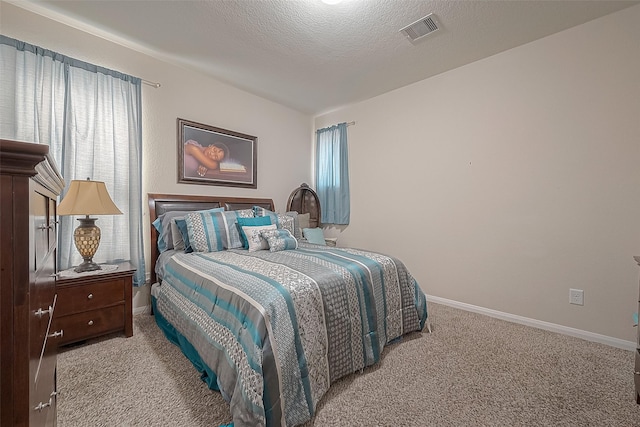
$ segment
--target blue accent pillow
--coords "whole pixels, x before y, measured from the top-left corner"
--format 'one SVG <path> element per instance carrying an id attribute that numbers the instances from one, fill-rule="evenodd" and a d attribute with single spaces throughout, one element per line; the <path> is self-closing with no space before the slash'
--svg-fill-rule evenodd
<path id="1" fill-rule="evenodd" d="M 303 231 L 304 236 L 310 244 L 311 243 L 321 245 L 326 245 L 322 228 L 304 228 Z"/>
<path id="2" fill-rule="evenodd" d="M 242 242 L 242 246 L 244 249 L 248 249 L 249 245 L 245 231 L 241 228 L 244 226 L 255 226 L 272 225 L 271 216 L 262 216 L 260 217 L 251 217 L 245 218 L 241 217 L 237 219 L 237 223 L 240 236 Z"/>

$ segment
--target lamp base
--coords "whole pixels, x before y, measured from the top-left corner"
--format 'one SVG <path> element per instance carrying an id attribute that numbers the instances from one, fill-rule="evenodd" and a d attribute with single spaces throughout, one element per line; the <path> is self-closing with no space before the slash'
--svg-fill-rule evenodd
<path id="1" fill-rule="evenodd" d="M 85 259 L 81 264 L 74 268 L 74 272 L 79 273 L 91 271 L 101 270 L 101 266 L 95 263 L 90 259 Z"/>
<path id="2" fill-rule="evenodd" d="M 73 270 L 78 273 L 98 270 L 102 269 L 99 265 L 93 262 L 92 259 L 99 246 L 101 234 L 100 229 L 95 224 L 96 218 L 90 218 L 88 215 L 84 218 L 78 218 L 80 224 L 76 229 L 74 233 L 74 242 L 77 249 L 84 261 Z"/>

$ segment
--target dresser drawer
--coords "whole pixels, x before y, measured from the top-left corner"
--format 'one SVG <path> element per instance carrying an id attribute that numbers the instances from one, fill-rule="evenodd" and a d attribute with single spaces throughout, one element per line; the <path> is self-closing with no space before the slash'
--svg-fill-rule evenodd
<path id="1" fill-rule="evenodd" d="M 55 259 L 56 253 L 53 251 L 44 259 L 40 269 L 32 273 L 31 278 L 32 282 L 29 287 L 30 299 L 29 304 L 33 314 L 38 311 L 38 309 L 46 310 L 53 305 L 54 297 L 56 293 L 55 280 Z"/>
<path id="2" fill-rule="evenodd" d="M 46 258 L 46 262 L 42 265 L 40 270 L 32 274 L 32 281 L 29 287 L 30 298 L 29 305 L 30 312 L 29 323 L 30 356 L 32 360 L 40 357 L 51 318 L 54 314 L 56 301 L 54 271 L 55 273 L 55 250 L 50 256 Z"/>
<path id="3" fill-rule="evenodd" d="M 39 419 L 48 419 L 51 415 L 52 409 L 54 405 L 56 393 L 56 384 L 55 380 L 56 372 L 56 366 L 57 338 L 49 337 L 43 350 L 37 359 L 31 361 L 33 365 L 31 369 L 35 371 L 30 382 L 30 408 L 33 412 L 32 415 Z M 46 423 L 36 424 L 34 425 L 46 425 Z M 53 409 L 54 414 L 56 409 Z"/>
<path id="4" fill-rule="evenodd" d="M 118 278 L 114 279 L 102 280 L 99 282 L 75 286 L 61 286 L 57 288 L 58 298 L 56 313 L 57 316 L 63 316 L 84 311 L 97 309 L 116 304 L 123 303 L 125 298 L 125 292 L 124 279 Z"/>
<path id="5" fill-rule="evenodd" d="M 63 335 L 60 339 L 59 344 L 62 345 L 98 336 L 110 332 L 114 332 L 123 329 L 125 324 L 125 306 L 123 304 L 97 310 L 88 311 L 71 315 L 56 317 L 53 323 L 54 330 L 63 330 Z"/>
<path id="6" fill-rule="evenodd" d="M 640 392 L 640 349 L 637 349 L 635 353 L 635 357 L 634 376 L 634 380 L 636 393 L 639 394 Z"/>

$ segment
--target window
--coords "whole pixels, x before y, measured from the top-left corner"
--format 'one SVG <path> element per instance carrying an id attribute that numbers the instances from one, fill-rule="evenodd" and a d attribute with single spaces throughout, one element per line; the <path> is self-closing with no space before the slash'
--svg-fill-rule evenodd
<path id="1" fill-rule="evenodd" d="M 350 218 L 350 198 L 348 164 L 347 123 L 343 123 L 326 128 L 317 130 L 316 157 L 316 189 L 321 207 L 321 223 L 328 224 L 348 225 Z"/>
<path id="2" fill-rule="evenodd" d="M 105 183 L 115 203 L 125 215 L 100 216 L 98 223 L 102 233 L 100 246 L 94 260 L 99 263 L 128 260 L 138 267 L 134 280 L 137 285 L 145 284 L 145 272 L 143 242 L 141 180 L 141 79 L 73 59 L 51 51 L 0 35 L 0 137 L 39 143 L 48 144 L 52 155 L 67 185 L 74 179 L 84 180 L 88 177 Z M 61 215 L 58 246 L 59 268 L 64 270 L 83 261 L 73 244 L 73 232 L 76 226 L 74 217 Z"/>

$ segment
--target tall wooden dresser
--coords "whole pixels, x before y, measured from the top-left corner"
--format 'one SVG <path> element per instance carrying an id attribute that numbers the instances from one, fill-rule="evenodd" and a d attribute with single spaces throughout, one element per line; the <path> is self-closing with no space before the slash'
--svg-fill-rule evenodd
<path id="1" fill-rule="evenodd" d="M 0 140 L 0 354 L 0 426 L 56 426 L 56 340 L 63 332 L 49 329 L 56 303 L 55 287 L 57 226 L 56 217 L 57 196 L 64 187 L 64 182 L 48 154 L 49 150 L 47 145 L 4 140 Z"/>
<path id="2" fill-rule="evenodd" d="M 640 404 L 640 323 L 638 323 L 637 328 L 637 337 L 635 357 L 634 377 L 635 389 L 636 400 L 637 404 Z M 635 256 L 634 259 L 640 267 L 640 256 Z M 640 302 L 639 300 L 638 309 L 638 314 L 640 317 Z"/>

